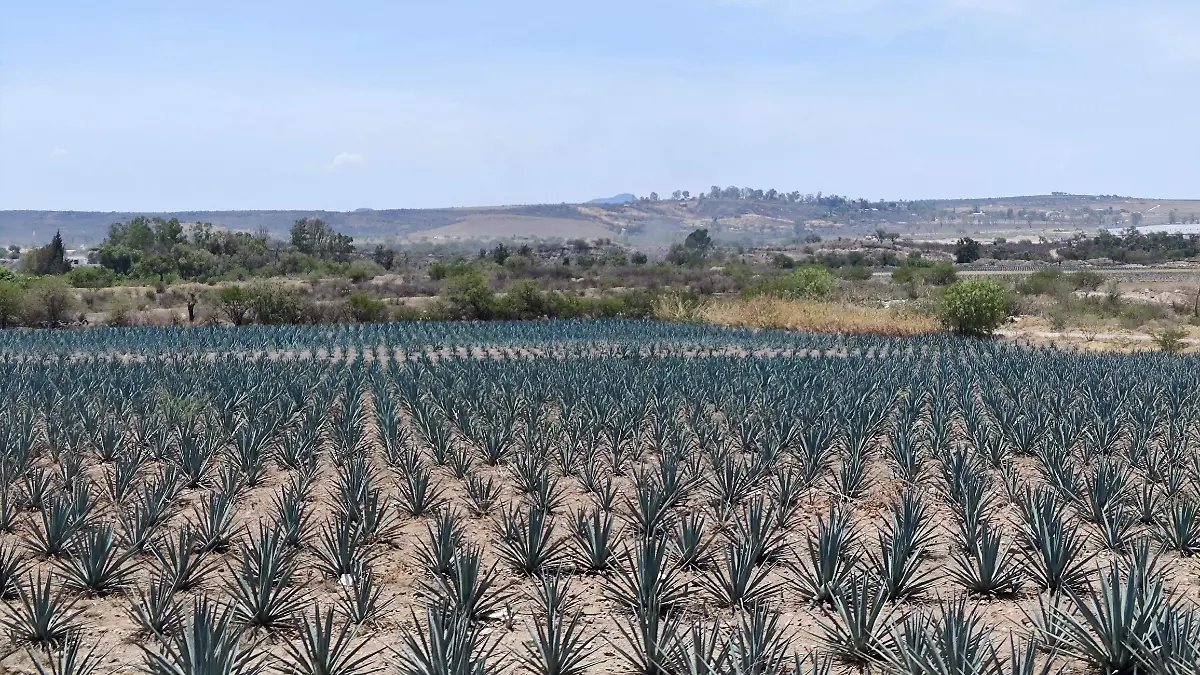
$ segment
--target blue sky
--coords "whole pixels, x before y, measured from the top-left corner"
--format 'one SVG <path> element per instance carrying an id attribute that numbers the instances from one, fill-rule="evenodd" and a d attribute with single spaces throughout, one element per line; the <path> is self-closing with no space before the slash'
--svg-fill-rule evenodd
<path id="1" fill-rule="evenodd" d="M 1192 1 L 944 0 L 656 0 L 461 2 L 342 1 L 7 2 L 0 25 L 0 209 L 121 210 L 400 208 L 575 201 L 627 191 L 643 194 L 730 184 L 878 198 L 970 197 L 1065 191 L 1200 199 L 1200 3 Z"/>

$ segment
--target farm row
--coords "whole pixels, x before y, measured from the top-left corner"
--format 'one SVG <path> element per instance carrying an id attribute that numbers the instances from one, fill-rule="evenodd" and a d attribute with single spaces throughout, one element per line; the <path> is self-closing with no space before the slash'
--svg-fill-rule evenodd
<path id="1" fill-rule="evenodd" d="M 158 673 L 250 673 L 266 667 L 317 675 L 494 673 L 518 667 L 533 673 L 815 673 L 863 667 L 894 673 L 1028 675 L 1089 667 L 1116 673 L 1192 673 L 1200 666 L 1195 553 L 1200 552 L 1200 457 L 1196 445 L 1198 368 L 1194 359 L 1161 355 L 1101 356 L 938 338 L 914 340 L 854 339 L 635 322 L 582 322 L 558 324 L 481 324 L 225 329 L 144 329 L 0 335 L 0 584 L 5 668 L 84 673 L 133 668 Z M 338 358 L 354 352 L 396 358 Z"/>

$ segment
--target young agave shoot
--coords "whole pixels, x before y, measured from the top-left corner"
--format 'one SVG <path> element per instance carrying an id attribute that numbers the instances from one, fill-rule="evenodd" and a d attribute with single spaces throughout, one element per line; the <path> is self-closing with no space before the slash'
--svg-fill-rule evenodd
<path id="1" fill-rule="evenodd" d="M 402 514 L 415 518 L 426 515 L 436 510 L 443 503 L 443 490 L 433 482 L 432 471 L 426 467 L 422 466 L 405 475 L 398 485 L 400 496 L 398 507 Z"/>
<path id="2" fill-rule="evenodd" d="M 681 602 L 686 593 L 686 586 L 677 568 L 669 559 L 665 538 L 648 538 L 639 540 L 634 546 L 626 549 L 623 563 L 615 566 L 605 586 L 606 596 L 637 614 L 648 612 L 654 607 L 666 611 Z"/>
<path id="3" fill-rule="evenodd" d="M 608 570 L 614 562 L 616 554 L 614 544 L 621 539 L 621 532 L 614 533 L 615 518 L 611 512 L 599 509 L 589 510 L 580 508 L 574 515 L 571 525 L 571 529 L 579 563 L 585 569 L 591 572 L 602 572 Z"/>
<path id="4" fill-rule="evenodd" d="M 738 622 L 730 638 L 731 647 L 730 652 L 731 667 L 729 672 L 740 673 L 758 673 L 762 675 L 783 675 L 788 672 L 790 637 L 786 631 L 779 614 L 771 611 L 764 607 L 758 607 L 740 614 Z"/>
<path id="5" fill-rule="evenodd" d="M 670 541 L 676 557 L 676 564 L 682 569 L 698 569 L 706 565 L 708 561 L 708 549 L 712 539 L 706 535 L 708 518 L 700 512 L 693 512 L 681 518 L 671 534 Z"/>
<path id="6" fill-rule="evenodd" d="M 997 596 L 1011 596 L 1021 589 L 1025 576 L 1023 570 L 1010 551 L 1010 546 L 1003 541 L 1001 532 L 988 522 L 984 522 L 972 542 L 965 541 L 960 537 L 957 548 L 952 553 L 953 566 L 949 571 L 950 575 L 969 592 Z"/>
<path id="7" fill-rule="evenodd" d="M 432 582 L 421 582 L 421 592 L 430 602 L 447 605 L 456 615 L 474 623 L 496 618 L 508 598 L 508 587 L 502 584 L 494 562 L 490 568 L 483 568 L 481 549 L 468 545 L 455 557 L 453 570 L 444 577 L 435 577 Z"/>
<path id="8" fill-rule="evenodd" d="M 500 488 L 491 477 L 485 478 L 477 474 L 469 475 L 465 484 L 468 500 L 468 506 L 474 515 L 480 516 L 490 513 L 500 498 Z"/>
<path id="9" fill-rule="evenodd" d="M 356 624 L 349 622 L 334 626 L 334 611 L 323 612 L 318 604 L 314 606 L 311 616 L 307 615 L 303 618 L 297 640 L 285 639 L 283 643 L 287 671 L 296 675 L 370 675 L 383 669 L 383 665 L 372 662 L 382 649 L 366 650 L 366 640 L 356 640 L 354 635 Z"/>
<path id="10" fill-rule="evenodd" d="M 173 584 L 168 580 L 152 578 L 147 587 L 136 587 L 136 597 L 131 599 L 131 617 L 145 635 L 160 638 L 175 634 L 181 624 L 184 608 L 173 590 Z"/>
<path id="11" fill-rule="evenodd" d="M 184 612 L 184 620 L 177 634 L 169 635 L 162 643 L 154 642 L 148 645 L 138 644 L 144 654 L 146 671 L 152 675 L 177 675 L 181 673 L 225 673 L 233 675 L 247 675 L 261 671 L 264 655 L 242 641 L 245 631 L 239 626 L 231 606 L 219 604 L 206 596 L 194 600 L 190 609 Z"/>
<path id="12" fill-rule="evenodd" d="M 553 519 L 547 512 L 530 505 L 525 508 L 512 507 L 504 515 L 501 522 L 499 547 L 501 557 L 518 571 L 528 575 L 538 574 L 548 567 L 558 563 L 566 542 L 555 536 Z"/>
<path id="13" fill-rule="evenodd" d="M 517 658 L 529 672 L 546 675 L 583 675 L 591 666 L 596 664 L 595 651 L 590 648 L 598 635 L 585 635 L 582 612 L 571 608 L 568 598 L 569 584 L 552 575 L 542 579 L 538 595 L 535 599 L 534 623 L 530 630 L 530 639 L 523 644 L 523 653 L 518 653 Z"/>
<path id="14" fill-rule="evenodd" d="M 447 574 L 451 571 L 456 553 L 463 543 L 465 536 L 460 517 L 453 510 L 443 509 L 437 513 L 432 523 L 427 524 L 427 538 L 420 542 L 417 556 L 423 567 L 431 573 L 438 576 Z"/>
<path id="15" fill-rule="evenodd" d="M 84 608 L 74 608 L 80 596 L 73 593 L 69 594 L 61 586 L 56 590 L 52 589 L 53 574 L 48 574 L 44 578 L 39 570 L 36 578 L 29 576 L 26 583 L 18 587 L 19 604 L 5 606 L 0 614 L 0 624 L 8 630 L 10 638 L 15 644 L 29 644 L 47 649 L 58 644 L 80 629 L 78 619 Z"/>
<path id="16" fill-rule="evenodd" d="M 830 504 L 828 516 L 818 519 L 816 530 L 810 530 L 807 536 L 805 552 L 795 570 L 796 576 L 795 584 L 803 597 L 815 603 L 831 602 L 841 591 L 858 566 L 857 539 L 848 511 L 836 504 Z"/>
<path id="17" fill-rule="evenodd" d="M 426 607 L 424 621 L 420 623 L 414 612 L 413 620 L 418 625 L 414 630 L 405 634 L 396 666 L 400 675 L 432 675 L 445 674 L 496 675 L 501 671 L 495 653 L 499 641 L 487 639 L 483 627 L 456 614 L 453 608 L 443 605 L 431 605 Z"/>
<path id="18" fill-rule="evenodd" d="M 844 582 L 844 592 L 833 597 L 834 613 L 821 623 L 822 637 L 825 648 L 833 655 L 842 660 L 855 664 L 863 664 L 876 661 L 882 656 L 886 639 L 895 623 L 896 606 L 888 601 L 888 590 L 868 576 L 864 575 Z"/>
<path id="19" fill-rule="evenodd" d="M 231 581 L 228 586 L 236 617 L 241 624 L 270 631 L 290 627 L 294 616 L 306 603 L 303 588 L 291 585 L 291 579 L 296 567 L 294 551 L 286 546 L 280 533 L 261 522 L 257 537 L 251 535 L 249 544 L 242 547 L 240 567 L 228 566 Z"/>
<path id="20" fill-rule="evenodd" d="M 353 583 L 348 586 L 340 586 L 341 590 L 338 607 L 340 612 L 346 616 L 347 620 L 356 625 L 371 624 L 377 621 L 394 601 L 395 597 L 384 600 L 382 596 L 383 590 L 381 586 L 377 584 L 372 573 L 366 569 L 360 569 L 353 577 Z"/>

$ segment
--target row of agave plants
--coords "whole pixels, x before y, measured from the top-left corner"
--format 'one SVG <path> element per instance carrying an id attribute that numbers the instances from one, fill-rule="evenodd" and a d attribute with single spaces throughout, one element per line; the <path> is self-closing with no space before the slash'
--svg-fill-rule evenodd
<path id="1" fill-rule="evenodd" d="M 750 357 L 762 343 L 703 359 L 664 351 L 603 353 L 600 338 L 548 344 L 557 355 L 493 360 L 415 358 L 399 363 L 250 359 L 227 345 L 194 357 L 166 348 L 150 359 L 17 359 L 1 364 L 0 483 L 0 622 L 40 672 L 92 673 L 109 645 L 81 619 L 81 598 L 108 598 L 138 626 L 142 668 L 153 673 L 253 673 L 268 667 L 294 673 L 361 675 L 389 666 L 409 675 L 497 672 L 514 664 L 533 673 L 570 675 L 610 667 L 592 655 L 610 643 L 624 671 L 650 674 L 823 672 L 848 665 L 898 673 L 1025 675 L 1083 664 L 1115 673 L 1197 672 L 1200 615 L 1164 577 L 1186 573 L 1186 558 L 1200 551 L 1200 461 L 1195 446 L 1198 377 L 1189 361 L 1161 356 L 1101 357 L 940 340 L 863 342 L 823 359 L 805 347 L 788 356 Z M 603 637 L 585 621 L 576 583 L 598 579 L 616 629 Z M 379 561 L 397 550 L 421 571 L 415 588 L 391 588 L 377 576 Z M 986 612 L 995 607 L 1020 608 L 1031 627 L 995 626 Z M 820 619 L 811 635 L 789 628 L 782 615 L 800 608 Z M 395 647 L 382 654 L 371 639 L 410 618 Z M 333 597 L 305 582 L 298 570 L 311 568 L 337 584 Z M 521 622 L 530 634 L 516 646 L 501 646 L 501 627 Z"/>

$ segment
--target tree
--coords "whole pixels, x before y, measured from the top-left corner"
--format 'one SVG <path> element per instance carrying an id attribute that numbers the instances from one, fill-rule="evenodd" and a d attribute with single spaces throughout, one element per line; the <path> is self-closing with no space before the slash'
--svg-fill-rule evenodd
<path id="1" fill-rule="evenodd" d="M 684 200 L 686 200 L 690 199 L 690 191 L 686 190 L 682 190 L 682 196 Z"/>
<path id="2" fill-rule="evenodd" d="M 981 246 L 978 242 L 968 237 L 959 239 L 954 250 L 955 262 L 960 264 L 971 263 L 981 258 Z"/>
<path id="3" fill-rule="evenodd" d="M 291 244 L 300 252 L 323 260 L 332 260 L 338 262 L 348 262 L 354 250 L 352 237 L 338 233 L 324 221 L 318 218 L 303 218 L 295 221 L 290 231 Z"/>
<path id="4" fill-rule="evenodd" d="M 655 192 L 652 191 L 649 196 L 649 201 L 655 202 L 659 201 L 659 195 Z"/>
<path id="5" fill-rule="evenodd" d="M 713 244 L 707 228 L 699 228 L 688 235 L 684 242 L 684 246 L 689 249 L 698 252 L 702 255 L 706 254 L 712 248 Z"/>
<path id="6" fill-rule="evenodd" d="M 141 258 L 141 253 L 122 245 L 115 246 L 106 244 L 100 248 L 100 264 L 120 275 L 127 275 Z"/>
<path id="7" fill-rule="evenodd" d="M 386 270 L 391 270 L 395 261 L 395 250 L 391 248 L 387 248 L 381 244 L 376 246 L 373 256 L 374 261 Z"/>
<path id="8" fill-rule="evenodd" d="M 221 310 L 230 322 L 237 326 L 243 325 L 250 311 L 252 298 L 250 293 L 245 287 L 238 285 L 231 285 L 220 289 L 217 293 L 217 299 Z"/>
<path id="9" fill-rule="evenodd" d="M 70 271 L 71 265 L 65 256 L 65 249 L 60 232 L 56 232 L 50 243 L 31 252 L 22 258 L 22 265 L 29 274 L 40 276 L 58 275 L 65 274 Z"/>
<path id="10" fill-rule="evenodd" d="M 8 329 L 10 320 L 20 314 L 24 303 L 24 289 L 13 280 L 0 279 L 0 329 Z"/>
<path id="11" fill-rule="evenodd" d="M 683 196 L 683 192 L 680 190 L 674 190 L 671 195 L 671 199 L 675 201 L 679 201 Z"/>
<path id="12" fill-rule="evenodd" d="M 493 262 L 499 265 L 503 265 L 504 263 L 511 254 L 510 249 L 502 242 L 496 244 L 489 254 Z"/>
<path id="13" fill-rule="evenodd" d="M 944 326 L 948 329 L 960 335 L 981 337 L 990 336 L 1008 315 L 1011 303 L 1008 291 L 998 283 L 989 279 L 976 278 L 957 282 L 948 287 L 942 297 L 940 305 L 940 317 Z"/>
<path id="14" fill-rule="evenodd" d="M 630 259 L 631 264 L 636 265 L 645 265 L 648 261 L 648 256 L 644 252 L 638 251 L 633 253 Z"/>
<path id="15" fill-rule="evenodd" d="M 452 312 L 461 318 L 486 320 L 492 318 L 496 308 L 495 295 L 486 278 L 476 270 L 470 269 L 447 280 L 441 294 L 449 304 Z"/>
<path id="16" fill-rule="evenodd" d="M 133 268 L 139 277 L 151 279 L 156 279 L 160 285 L 164 284 L 167 276 L 173 274 L 178 270 L 174 259 L 165 254 L 154 254 L 144 258 Z"/>

